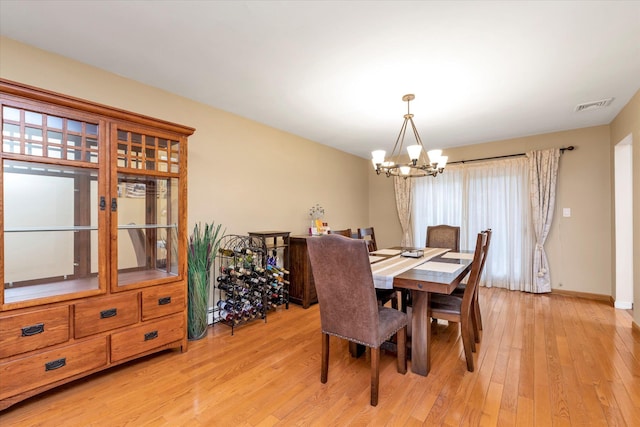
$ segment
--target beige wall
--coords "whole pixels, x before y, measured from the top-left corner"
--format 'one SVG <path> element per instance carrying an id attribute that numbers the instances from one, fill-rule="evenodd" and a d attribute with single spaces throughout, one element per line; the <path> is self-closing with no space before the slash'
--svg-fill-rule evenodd
<path id="1" fill-rule="evenodd" d="M 611 295 L 611 220 L 612 216 L 610 202 L 611 183 L 609 163 L 610 151 L 608 126 L 594 127 L 454 148 L 445 150 L 450 162 L 525 152 L 531 150 L 574 145 L 576 149 L 561 156 L 554 221 L 545 245 L 549 259 L 552 283 L 552 288 L 604 295 Z M 393 200 L 392 180 L 370 173 L 370 204 L 372 208 L 370 216 L 378 234 L 384 239 L 383 244 L 397 244 L 401 231 L 396 212 L 387 207 Z M 563 207 L 571 208 L 572 216 L 568 218 L 561 217 Z"/>
<path id="2" fill-rule="evenodd" d="M 309 226 L 308 209 L 317 203 L 324 207 L 329 225 L 335 228 L 358 227 L 368 224 L 368 184 L 366 170 L 371 163 L 366 160 L 243 118 L 35 48 L 4 38 L 0 38 L 0 77 L 193 127 L 197 130 L 189 140 L 189 228 L 197 221 L 222 223 L 228 233 L 245 234 L 249 231 L 272 230 L 290 231 L 295 234 L 306 233 Z"/>
<path id="3" fill-rule="evenodd" d="M 633 157 L 632 161 L 633 167 L 633 238 L 634 264 L 634 309 L 633 314 L 635 323 L 640 325 L 640 91 L 638 91 L 613 121 L 610 125 L 610 134 L 611 156 L 613 156 L 614 146 L 628 135 L 632 133 L 633 145 Z M 613 178 L 612 181 L 611 194 L 613 194 Z M 614 202 L 613 195 L 611 201 L 612 207 Z M 615 225 L 612 220 L 612 232 Z"/>

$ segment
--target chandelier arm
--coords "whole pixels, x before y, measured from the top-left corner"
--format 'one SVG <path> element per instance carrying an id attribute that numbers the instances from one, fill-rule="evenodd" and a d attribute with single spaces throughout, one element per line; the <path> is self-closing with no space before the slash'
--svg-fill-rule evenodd
<path id="1" fill-rule="evenodd" d="M 421 148 L 419 156 L 416 162 L 417 164 L 421 160 L 423 164 L 429 164 L 426 157 L 426 151 L 420 137 L 414 122 L 412 118 L 408 118 L 410 119 L 413 132 L 413 133 L 417 143 Z"/>
<path id="2" fill-rule="evenodd" d="M 407 118 L 405 118 L 399 133 L 395 144 L 393 149 L 391 153 L 390 160 L 394 160 L 394 164 L 396 164 L 395 160 L 392 159 L 395 157 L 398 157 L 401 153 L 403 145 L 406 130 L 407 124 Z M 396 154 L 396 150 L 397 148 L 397 152 Z"/>

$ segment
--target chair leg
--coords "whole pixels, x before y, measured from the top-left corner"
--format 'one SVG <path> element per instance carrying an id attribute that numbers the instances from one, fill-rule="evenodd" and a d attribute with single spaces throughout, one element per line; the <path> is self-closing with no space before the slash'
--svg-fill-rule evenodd
<path id="1" fill-rule="evenodd" d="M 473 352 L 475 347 L 475 343 L 473 338 L 471 335 L 472 333 L 467 322 L 461 323 L 460 325 L 461 329 L 461 333 L 463 341 L 463 344 L 468 371 L 473 373 L 474 369 Z"/>
<path id="2" fill-rule="evenodd" d="M 379 378 L 379 365 L 380 351 L 380 347 L 375 348 L 371 348 L 371 406 L 377 406 L 378 400 Z"/>
<path id="3" fill-rule="evenodd" d="M 407 370 L 407 347 L 406 343 L 407 339 L 407 328 L 406 326 L 397 331 L 397 371 L 402 374 L 406 374 Z"/>
<path id="4" fill-rule="evenodd" d="M 329 351 L 329 335 L 324 333 L 322 335 L 322 346 L 321 377 L 321 383 L 326 383 L 328 378 L 328 373 Z"/>

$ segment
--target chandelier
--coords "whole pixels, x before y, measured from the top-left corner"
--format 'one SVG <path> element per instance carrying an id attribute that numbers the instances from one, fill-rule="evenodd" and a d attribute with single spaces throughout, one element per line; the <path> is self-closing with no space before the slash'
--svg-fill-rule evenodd
<path id="1" fill-rule="evenodd" d="M 430 176 L 434 177 L 443 172 L 447 162 L 448 156 L 442 156 L 442 150 L 436 149 L 426 152 L 423 145 L 413 120 L 413 114 L 410 113 L 409 104 L 415 98 L 415 94 L 407 94 L 402 97 L 403 101 L 407 102 L 407 114 L 404 115 L 404 121 L 390 157 L 386 159 L 386 151 L 382 150 L 377 150 L 372 152 L 372 162 L 378 175 L 384 173 L 387 177 L 394 176 L 399 176 L 407 178 Z M 408 123 L 410 123 L 416 142 L 415 144 L 406 146 L 410 162 L 406 163 L 399 162 L 403 146 Z"/>

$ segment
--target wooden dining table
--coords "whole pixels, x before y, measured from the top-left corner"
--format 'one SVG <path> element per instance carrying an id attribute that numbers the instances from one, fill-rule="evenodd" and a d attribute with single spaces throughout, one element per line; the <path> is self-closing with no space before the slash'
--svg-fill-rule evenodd
<path id="1" fill-rule="evenodd" d="M 393 275 L 391 287 L 398 290 L 410 290 L 412 297 L 412 306 L 411 323 L 412 327 L 411 340 L 411 370 L 418 375 L 426 376 L 430 370 L 430 347 L 431 335 L 430 320 L 428 314 L 430 293 L 450 294 L 460 283 L 471 269 L 473 252 L 465 251 L 455 253 L 444 250 L 434 251 L 438 248 L 424 248 L 424 262 L 418 264 L 403 272 L 393 274 L 392 268 L 376 268 L 376 262 L 372 263 L 372 270 L 374 270 L 374 285 L 378 288 L 389 289 L 390 283 L 389 276 Z M 394 262 L 392 259 L 380 261 L 390 264 Z M 421 259 L 417 258 L 416 263 Z"/>

